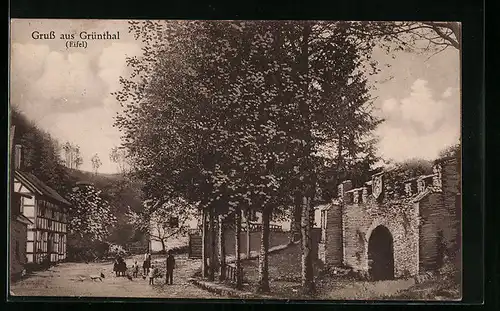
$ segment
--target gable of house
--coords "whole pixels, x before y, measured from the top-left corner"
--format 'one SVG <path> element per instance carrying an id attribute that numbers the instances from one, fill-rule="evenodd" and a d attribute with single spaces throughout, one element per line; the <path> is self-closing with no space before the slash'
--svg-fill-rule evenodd
<path id="1" fill-rule="evenodd" d="M 37 178 L 37 177 L 30 173 L 15 170 L 15 178 L 20 184 L 18 187 L 23 186 L 35 195 L 41 196 L 55 203 L 64 205 L 68 207 L 72 205 L 56 191 Z M 16 187 L 15 191 L 23 193 L 23 189 L 19 188 L 19 191 Z"/>

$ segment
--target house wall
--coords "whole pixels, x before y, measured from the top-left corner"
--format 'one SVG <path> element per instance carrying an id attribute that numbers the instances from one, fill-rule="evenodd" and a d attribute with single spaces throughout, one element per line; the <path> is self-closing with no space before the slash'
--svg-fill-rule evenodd
<path id="1" fill-rule="evenodd" d="M 15 220 L 11 220 L 10 225 L 10 275 L 11 279 L 15 279 L 19 277 L 26 263 L 26 245 L 27 229 L 26 225 L 20 222 Z"/>
<path id="2" fill-rule="evenodd" d="M 67 255 L 67 211 L 61 206 L 48 201 L 42 198 L 31 191 L 19 181 L 16 179 L 14 183 L 15 191 L 30 195 L 31 198 L 21 197 L 21 209 L 24 216 L 31 220 L 33 224 L 27 226 L 25 241 L 26 257 L 27 264 L 39 264 L 48 256 L 52 262 L 57 262 L 65 260 Z M 51 251 L 48 249 L 52 245 Z"/>
<path id="3" fill-rule="evenodd" d="M 189 241 L 189 234 L 184 234 L 186 235 L 182 235 L 170 238 L 167 239 L 165 245 L 167 250 L 173 248 L 181 247 L 184 246 L 188 245 Z M 157 252 L 162 251 L 162 245 L 161 241 L 153 239 L 152 238 L 150 242 L 151 252 Z"/>
<path id="4" fill-rule="evenodd" d="M 270 232 L 269 247 L 273 247 L 289 243 L 289 236 L 287 232 L 275 232 Z M 225 240 L 225 247 L 226 255 L 235 255 L 235 231 L 232 229 L 227 229 L 224 234 Z M 261 235 L 261 231 L 256 231 L 254 232 L 250 232 L 250 251 L 260 251 Z M 247 232 L 240 232 L 240 241 L 241 243 L 240 248 L 242 254 L 247 252 Z"/>
<path id="5" fill-rule="evenodd" d="M 67 256 L 67 223 L 68 219 L 67 213 L 62 207 L 58 205 L 36 197 L 35 209 L 36 213 L 35 226 L 33 231 L 28 233 L 28 241 L 33 237 L 33 247 L 34 251 L 33 262 L 39 264 L 48 258 L 53 263 L 65 260 Z M 28 252 L 30 249 L 28 244 L 28 246 Z"/>
<path id="6" fill-rule="evenodd" d="M 281 226 L 283 231 L 288 231 L 290 230 L 291 222 L 289 219 L 287 220 L 275 220 L 271 219 L 270 224 L 272 225 L 276 225 Z M 257 211 L 258 212 L 254 212 L 255 217 L 256 218 L 252 221 L 258 223 L 262 223 L 262 213 Z M 242 213 L 242 223 L 245 223 L 246 221 L 245 213 Z M 289 217 L 288 217 L 287 218 L 291 218 Z"/>

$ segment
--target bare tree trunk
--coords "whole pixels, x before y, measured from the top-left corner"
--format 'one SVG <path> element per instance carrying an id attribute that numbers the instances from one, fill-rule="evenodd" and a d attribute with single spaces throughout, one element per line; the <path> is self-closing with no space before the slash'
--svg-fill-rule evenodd
<path id="1" fill-rule="evenodd" d="M 217 261 L 216 256 L 216 234 L 215 223 L 214 210 L 214 206 L 211 206 L 209 210 L 210 240 L 210 258 L 209 275 L 208 280 L 210 281 L 215 281 L 216 261 Z"/>
<path id="2" fill-rule="evenodd" d="M 241 210 L 240 208 L 236 208 L 234 212 L 235 218 L 235 254 L 236 262 L 235 260 L 236 270 L 236 288 L 239 289 L 242 287 L 241 263 L 241 240 L 240 236 L 241 228 Z"/>
<path id="3" fill-rule="evenodd" d="M 301 282 L 303 293 L 309 295 L 315 292 L 314 276 L 313 272 L 312 249 L 311 222 L 311 211 L 310 213 L 311 205 L 311 199 L 303 196 L 302 221 L 302 282 Z"/>
<path id="4" fill-rule="evenodd" d="M 301 226 L 302 204 L 301 200 L 302 200 L 301 196 L 297 195 L 294 198 L 294 205 L 292 211 L 292 216 L 291 231 L 290 242 L 292 243 L 300 240 L 301 238 Z"/>
<path id="5" fill-rule="evenodd" d="M 207 239 L 208 235 L 207 228 L 207 215 L 206 211 L 207 207 L 203 207 L 202 214 L 202 277 L 204 278 L 208 275 L 207 258 L 208 251 L 207 248 L 208 243 Z"/>
<path id="6" fill-rule="evenodd" d="M 251 255 L 251 251 L 250 236 L 250 220 L 251 212 L 249 208 L 246 211 L 246 228 L 247 226 L 246 235 L 246 245 L 247 247 L 246 258 L 249 259 Z"/>
<path id="7" fill-rule="evenodd" d="M 164 239 L 160 239 L 161 241 L 162 248 L 162 252 L 165 253 L 166 252 L 166 248 L 165 241 Z"/>
<path id="8" fill-rule="evenodd" d="M 220 281 L 224 281 L 226 277 L 225 272 L 226 258 L 225 245 L 225 241 L 223 220 L 223 216 L 219 214 L 218 223 L 218 235 L 219 240 L 218 244 L 219 248 L 219 258 L 220 262 L 219 266 L 220 270 L 219 279 Z"/>
<path id="9" fill-rule="evenodd" d="M 263 293 L 267 293 L 270 291 L 269 284 L 268 255 L 269 249 L 269 243 L 270 227 L 269 229 L 270 221 L 270 212 L 268 208 L 264 208 L 262 212 L 262 226 L 261 241 L 259 259 L 259 283 L 258 292 Z"/>

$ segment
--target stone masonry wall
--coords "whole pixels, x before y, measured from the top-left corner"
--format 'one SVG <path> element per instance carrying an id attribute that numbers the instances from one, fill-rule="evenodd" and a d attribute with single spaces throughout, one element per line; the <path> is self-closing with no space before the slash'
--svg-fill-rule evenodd
<path id="1" fill-rule="evenodd" d="M 326 213 L 326 239 L 319 244 L 319 258 L 327 265 L 335 266 L 339 266 L 342 264 L 343 256 L 343 251 L 342 214 L 342 205 L 338 203 L 331 204 Z"/>
<path id="2" fill-rule="evenodd" d="M 344 255 L 343 261 L 344 265 L 349 266 L 357 270 L 368 271 L 369 267 L 368 262 L 368 243 L 372 231 L 379 226 L 385 226 L 390 232 L 393 238 L 394 268 L 394 276 L 399 277 L 405 275 L 414 275 L 418 274 L 418 206 L 414 204 L 408 204 L 393 208 L 377 202 L 373 197 L 369 196 L 365 203 L 359 203 L 345 202 L 343 217 Z"/>
<path id="3" fill-rule="evenodd" d="M 10 277 L 15 279 L 15 278 L 19 277 L 26 263 L 26 249 L 27 229 L 26 225 L 20 222 L 15 220 L 11 220 L 10 225 Z"/>
<path id="4" fill-rule="evenodd" d="M 369 271 L 368 252 L 368 245 L 372 231 L 379 226 L 384 226 L 390 231 L 393 240 L 394 276 L 416 275 L 423 272 L 438 269 L 445 255 L 455 253 L 460 257 L 461 231 L 460 167 L 456 159 L 448 158 L 436 161 L 431 175 L 421 176 L 404 181 L 396 180 L 390 182 L 384 181 L 381 194 L 377 199 L 372 195 L 372 183 L 367 183 L 361 188 L 353 189 L 350 181 L 343 182 L 339 187 L 339 203 L 332 203 L 327 213 L 326 232 L 327 237 L 320 246 L 319 255 L 329 265 L 346 265 L 356 270 Z"/>
<path id="5" fill-rule="evenodd" d="M 461 207 L 461 173 L 460 163 L 455 159 L 450 159 L 441 162 L 442 168 L 442 176 L 443 182 L 442 186 L 443 200 L 444 205 L 448 212 L 448 222 L 449 226 L 447 229 L 447 236 L 450 249 L 453 248 L 460 250 L 461 246 L 461 218 L 462 214 Z"/>
<path id="6" fill-rule="evenodd" d="M 442 168 L 442 190 L 425 196 L 420 202 L 420 267 L 421 271 L 433 270 L 438 268 L 444 256 L 454 252 L 454 250 L 460 250 L 461 234 L 461 222 L 460 199 L 461 199 L 459 187 L 460 179 L 459 169 L 455 159 L 448 159 L 439 163 Z"/>

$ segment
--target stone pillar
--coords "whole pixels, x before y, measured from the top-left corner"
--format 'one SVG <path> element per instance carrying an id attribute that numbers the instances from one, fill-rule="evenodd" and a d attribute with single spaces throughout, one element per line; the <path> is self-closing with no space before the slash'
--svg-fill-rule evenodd
<path id="1" fill-rule="evenodd" d="M 352 189 L 352 182 L 349 180 L 345 180 L 347 181 L 343 181 L 338 187 L 338 197 L 345 201 L 349 195 L 350 194 L 346 193 Z"/>
<path id="2" fill-rule="evenodd" d="M 367 187 L 363 187 L 362 192 L 362 203 L 367 203 L 368 197 L 368 189 Z"/>
<path id="3" fill-rule="evenodd" d="M 436 191 L 442 191 L 442 167 L 440 163 L 436 163 L 433 168 L 433 174 L 434 172 L 433 181 L 433 187 L 434 187 Z"/>

